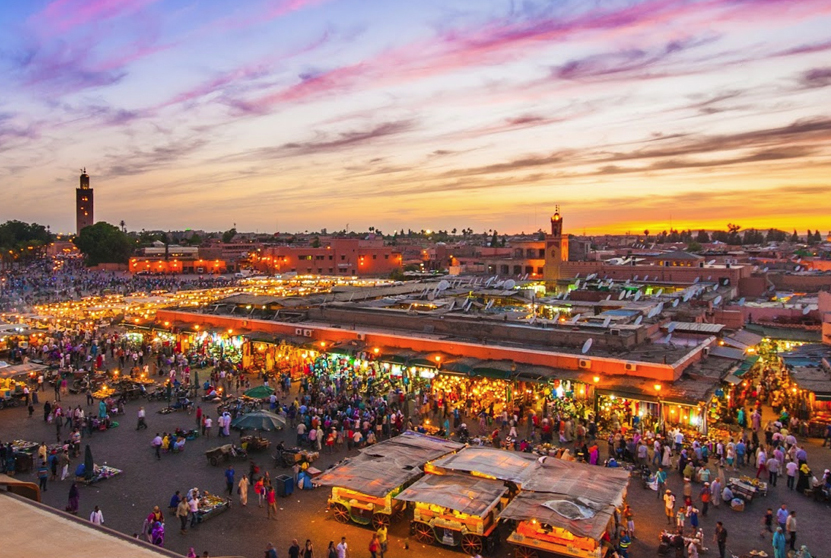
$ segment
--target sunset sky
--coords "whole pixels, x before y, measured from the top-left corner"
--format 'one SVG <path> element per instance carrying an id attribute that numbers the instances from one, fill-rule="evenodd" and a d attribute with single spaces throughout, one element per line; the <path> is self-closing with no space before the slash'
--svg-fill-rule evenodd
<path id="1" fill-rule="evenodd" d="M 621 232 L 693 227 L 724 228 L 729 221 L 744 226 L 831 230 L 831 3 L 827 0 L 416 0 L 32 0 L 0 3 L 0 181 L 3 193 L 0 218 L 48 223 L 54 231 L 74 231 L 74 194 L 80 167 L 86 167 L 96 192 L 95 220 L 126 221 L 128 229 L 187 229 L 269 231 L 400 229 L 494 229 L 507 233 L 544 229 L 555 204 L 561 205 L 569 232 Z"/>

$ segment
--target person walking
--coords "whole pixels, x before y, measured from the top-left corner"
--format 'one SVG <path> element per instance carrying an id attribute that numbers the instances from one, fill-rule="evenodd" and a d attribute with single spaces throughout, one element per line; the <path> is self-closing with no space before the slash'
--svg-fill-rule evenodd
<path id="1" fill-rule="evenodd" d="M 662 494 L 663 494 L 666 486 L 667 474 L 663 467 L 659 466 L 656 473 L 657 493 L 657 498 L 660 499 Z"/>
<path id="2" fill-rule="evenodd" d="M 711 496 L 710 489 L 710 482 L 705 482 L 701 490 L 699 495 L 702 505 L 701 515 L 706 517 L 708 510 Z"/>
<path id="3" fill-rule="evenodd" d="M 346 539 L 346 537 L 342 537 L 341 542 L 337 545 L 336 549 L 337 553 L 337 558 L 350 558 L 350 555 Z"/>
<path id="4" fill-rule="evenodd" d="M 716 525 L 714 536 L 716 542 L 718 546 L 720 558 L 725 558 L 725 552 L 726 544 L 728 533 L 722 522 L 718 521 Z"/>
<path id="5" fill-rule="evenodd" d="M 137 425 L 136 430 L 147 429 L 148 425 L 146 423 L 146 413 L 143 406 L 138 409 L 137 415 Z"/>
<path id="6" fill-rule="evenodd" d="M 781 527 L 777 527 L 776 531 L 773 535 L 772 540 L 772 544 L 774 552 L 774 558 L 787 558 L 786 542 L 786 538 Z"/>
<path id="7" fill-rule="evenodd" d="M 267 545 L 267 548 L 265 552 L 265 558 L 278 558 L 277 552 L 275 546 L 270 541 Z"/>
<path id="8" fill-rule="evenodd" d="M 269 486 L 267 489 L 267 494 L 266 496 L 268 508 L 267 513 L 267 518 L 277 520 L 276 494 L 274 488 Z"/>
<path id="9" fill-rule="evenodd" d="M 250 483 L 248 476 L 243 475 L 238 484 L 238 491 L 240 502 L 242 506 L 247 506 L 248 494 Z"/>
<path id="10" fill-rule="evenodd" d="M 768 508 L 765 514 L 762 518 L 762 528 L 760 533 L 760 537 L 765 538 L 767 533 L 773 534 L 772 526 L 774 514 L 771 508 Z"/>
<path id="11" fill-rule="evenodd" d="M 77 485 L 74 481 L 70 488 L 68 496 L 68 503 L 66 509 L 67 512 L 72 514 L 77 515 L 79 507 L 79 503 L 80 493 L 78 489 Z"/>
<path id="12" fill-rule="evenodd" d="M 209 415 L 206 414 L 204 419 L 203 428 L 203 434 L 204 434 L 206 438 L 210 438 L 210 434 L 213 422 Z"/>
<path id="13" fill-rule="evenodd" d="M 307 539 L 304 547 L 301 553 L 301 558 L 313 558 L 313 546 L 311 540 Z"/>
<path id="14" fill-rule="evenodd" d="M 179 518 L 180 522 L 180 533 L 185 534 L 187 530 L 187 523 L 189 512 L 189 508 L 188 503 L 186 499 L 182 499 L 178 504 L 176 510 L 175 515 Z"/>
<path id="15" fill-rule="evenodd" d="M 98 525 L 103 525 L 104 521 L 102 512 L 97 505 L 96 505 L 90 515 L 89 520 L 92 523 Z"/>
<path id="16" fill-rule="evenodd" d="M 39 487 L 42 492 L 47 491 L 47 479 L 49 475 L 49 470 L 45 461 L 42 460 L 40 465 L 37 470 L 37 475 L 39 482 Z"/>
<path id="17" fill-rule="evenodd" d="M 288 550 L 288 558 L 300 558 L 301 549 L 299 543 L 297 539 L 293 539 L 291 544 Z"/>
<path id="18" fill-rule="evenodd" d="M 151 445 L 154 447 L 155 455 L 157 457 L 157 461 L 161 459 L 160 454 L 161 448 L 163 444 L 163 440 L 159 433 L 156 433 L 156 435 L 151 442 Z"/>
<path id="19" fill-rule="evenodd" d="M 671 525 L 673 522 L 675 514 L 675 503 L 676 499 L 671 490 L 667 489 L 664 496 L 665 513 L 667 518 L 667 524 Z"/>
<path id="20" fill-rule="evenodd" d="M 337 550 L 335 547 L 334 541 L 330 541 L 328 545 L 327 552 L 327 557 L 325 558 L 338 558 L 338 555 Z"/>
<path id="21" fill-rule="evenodd" d="M 377 558 L 377 554 L 380 549 L 380 544 L 378 541 L 378 537 L 376 533 L 373 533 L 372 537 L 370 541 L 368 549 L 372 558 Z"/>
<path id="22" fill-rule="evenodd" d="M 785 469 L 787 478 L 787 488 L 792 491 L 795 489 L 796 478 L 798 469 L 798 463 L 795 461 L 790 461 L 785 465 Z"/>
<path id="23" fill-rule="evenodd" d="M 797 535 L 797 528 L 796 511 L 794 510 L 790 512 L 790 514 L 786 522 L 786 530 L 789 536 L 789 546 L 791 551 L 795 552 L 795 546 Z"/>
<path id="24" fill-rule="evenodd" d="M 780 508 L 777 510 L 776 515 L 778 525 L 785 533 L 786 529 L 786 524 L 788 517 L 788 512 L 786 504 L 782 504 Z"/>
<path id="25" fill-rule="evenodd" d="M 235 471 L 231 465 L 228 465 L 224 474 L 226 481 L 226 489 L 230 497 L 233 494 Z"/>
<path id="26" fill-rule="evenodd" d="M 720 503 L 720 499 L 721 493 L 722 488 L 720 479 L 717 477 L 711 482 L 710 489 L 711 497 L 711 501 L 714 507 L 719 507 Z"/>
<path id="27" fill-rule="evenodd" d="M 380 546 L 380 558 L 384 558 L 388 547 L 388 529 L 386 525 L 382 523 L 380 527 L 376 530 L 376 534 L 378 538 Z"/>

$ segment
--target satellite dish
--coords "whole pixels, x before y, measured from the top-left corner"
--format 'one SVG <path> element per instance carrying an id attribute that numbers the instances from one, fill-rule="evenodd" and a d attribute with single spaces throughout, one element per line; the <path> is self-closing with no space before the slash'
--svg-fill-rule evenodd
<path id="1" fill-rule="evenodd" d="M 611 299 L 611 294 L 607 295 L 607 296 L 605 300 L 608 301 Z"/>
<path id="2" fill-rule="evenodd" d="M 807 315 L 811 310 L 810 306 L 807 306 L 803 308 L 802 313 L 803 315 Z"/>
<path id="3" fill-rule="evenodd" d="M 662 288 L 660 288 L 657 292 L 655 296 L 658 297 L 662 295 L 664 289 Z"/>
<path id="4" fill-rule="evenodd" d="M 492 282 L 493 282 L 493 278 L 489 278 L 486 282 L 485 285 L 485 287 L 489 287 Z"/>
<path id="5" fill-rule="evenodd" d="M 802 267 L 803 266 L 797 266 L 795 269 L 796 273 L 797 272 L 801 271 Z"/>
<path id="6" fill-rule="evenodd" d="M 580 281 L 579 279 L 575 281 L 574 286 L 575 290 L 579 289 L 580 287 Z"/>
<path id="7" fill-rule="evenodd" d="M 528 279 L 529 275 L 527 272 L 522 278 L 523 281 L 526 281 Z"/>
<path id="8" fill-rule="evenodd" d="M 714 259 L 709 261 L 708 261 L 706 265 L 711 266 L 715 264 L 716 262 L 716 260 Z"/>
<path id="9" fill-rule="evenodd" d="M 586 277 L 587 280 L 591 280 L 597 277 L 597 273 L 593 273 Z"/>
<path id="10" fill-rule="evenodd" d="M 453 299 L 450 304 L 448 308 L 448 312 L 453 310 L 455 308 L 456 300 L 457 299 Z"/>
<path id="11" fill-rule="evenodd" d="M 658 305 L 656 314 L 660 314 L 663 311 L 664 307 L 664 303 L 662 302 Z"/>
<path id="12" fill-rule="evenodd" d="M 630 279 L 626 279 L 626 282 L 625 280 L 624 285 L 629 285 L 630 283 Z"/>
<path id="13" fill-rule="evenodd" d="M 677 322 L 673 322 L 671 323 L 670 323 L 667 330 L 670 334 L 674 332 L 677 326 Z"/>
<path id="14" fill-rule="evenodd" d="M 570 291 L 567 291 L 563 296 L 563 300 L 569 299 L 568 298 L 570 294 Z"/>
<path id="15" fill-rule="evenodd" d="M 672 305 L 674 308 L 677 307 L 680 301 L 677 298 L 673 300 Z"/>
<path id="16" fill-rule="evenodd" d="M 666 344 L 670 344 L 672 339 L 672 334 L 670 334 L 666 336 L 665 342 Z"/>
<path id="17" fill-rule="evenodd" d="M 579 278 L 581 274 L 578 272 L 575 276 L 575 278 Z"/>
<path id="18" fill-rule="evenodd" d="M 635 275 L 632 280 L 634 281 L 638 281 L 639 275 Z"/>
<path id="19" fill-rule="evenodd" d="M 445 280 L 441 280 L 438 285 L 437 290 L 442 291 L 446 290 L 450 287 L 450 283 L 449 282 Z"/>
<path id="20" fill-rule="evenodd" d="M 639 325 L 641 324 L 643 320 L 643 316 L 641 315 L 639 315 L 636 319 L 634 323 L 634 325 L 638 326 Z"/>
<path id="21" fill-rule="evenodd" d="M 606 317 L 603 323 L 603 327 L 606 328 L 608 328 L 611 323 L 611 317 Z"/>
<path id="22" fill-rule="evenodd" d="M 708 282 L 712 280 L 712 276 L 711 275 L 707 277 L 707 280 Z"/>
<path id="23" fill-rule="evenodd" d="M 743 297 L 739 299 L 738 304 L 739 306 L 743 306 L 745 304 L 745 300 L 747 300 Z"/>
<path id="24" fill-rule="evenodd" d="M 582 354 L 586 354 L 590 349 L 593 343 L 593 339 L 589 338 L 585 342 L 582 347 L 581 352 Z"/>
<path id="25" fill-rule="evenodd" d="M 613 279 L 610 279 L 608 285 L 609 286 L 611 287 L 613 285 L 614 281 Z"/>
<path id="26" fill-rule="evenodd" d="M 640 299 L 642 294 L 641 291 L 637 291 L 634 296 L 634 301 L 638 301 Z"/>
<path id="27" fill-rule="evenodd" d="M 647 282 L 647 280 L 649 276 L 650 275 L 645 275 L 643 278 L 644 283 L 646 280 Z M 657 275 L 656 276 L 657 278 Z"/>
<path id="28" fill-rule="evenodd" d="M 700 277 L 696 277 L 693 283 L 694 284 L 700 283 L 699 282 L 701 278 Z"/>
<path id="29" fill-rule="evenodd" d="M 622 299 L 626 296 L 626 292 L 628 291 L 622 290 L 619 295 L 618 298 L 618 300 L 624 300 Z"/>
<path id="30" fill-rule="evenodd" d="M 719 296 L 718 296 L 714 299 L 713 304 L 715 306 L 717 306 L 722 302 L 723 298 L 720 294 Z"/>
<path id="31" fill-rule="evenodd" d="M 683 302 L 688 302 L 693 295 L 694 294 L 690 291 L 686 292 L 683 297 Z"/>
<path id="32" fill-rule="evenodd" d="M 512 289 L 516 286 L 516 282 L 514 280 L 510 279 L 503 284 L 503 288 L 507 290 L 511 290 Z"/>
<path id="33" fill-rule="evenodd" d="M 529 324 L 534 324 L 534 323 L 536 319 L 536 314 L 533 314 L 529 321 Z"/>
<path id="34" fill-rule="evenodd" d="M 581 316 L 581 314 L 579 313 L 575 315 L 572 320 L 572 323 L 577 323 L 577 322 Z"/>

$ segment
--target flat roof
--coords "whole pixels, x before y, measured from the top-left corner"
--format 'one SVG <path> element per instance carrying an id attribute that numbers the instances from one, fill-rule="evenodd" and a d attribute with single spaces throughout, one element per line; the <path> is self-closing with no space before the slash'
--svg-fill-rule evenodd
<path id="1" fill-rule="evenodd" d="M 98 527 L 82 519 L 73 517 L 51 509 L 44 505 L 4 492 L 0 492 L 0 517 L 5 518 L 3 540 L 3 546 L 9 556 L 62 556 L 67 554 L 67 542 L 71 541 L 72 549 L 70 554 L 90 558 L 110 558 L 115 557 L 148 558 L 170 557 L 178 555 L 103 527 Z"/>

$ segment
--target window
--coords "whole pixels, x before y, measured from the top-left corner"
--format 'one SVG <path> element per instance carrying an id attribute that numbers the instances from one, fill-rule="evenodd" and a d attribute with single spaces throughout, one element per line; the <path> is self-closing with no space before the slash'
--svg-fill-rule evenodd
<path id="1" fill-rule="evenodd" d="M 340 256 L 342 261 L 344 261 L 346 259 L 345 256 L 346 255 L 342 255 Z"/>
<path id="2" fill-rule="evenodd" d="M 328 273 L 331 273 L 329 274 L 333 273 L 333 268 L 328 268 Z"/>
<path id="3" fill-rule="evenodd" d="M 372 259 L 373 257 L 373 260 L 377 259 L 377 255 L 373 254 Z"/>
<path id="4" fill-rule="evenodd" d="M 526 257 L 530 259 L 534 258 L 535 250 L 531 248 L 530 248 L 526 250 Z"/>
<path id="5" fill-rule="evenodd" d="M 522 270 L 522 266 L 516 265 L 514 266 L 513 267 L 513 274 L 515 275 L 519 275 L 522 273 L 521 268 Z"/>
<path id="6" fill-rule="evenodd" d="M 387 254 L 385 254 L 384 257 L 384 259 L 389 259 L 389 255 Z"/>
<path id="7" fill-rule="evenodd" d="M 507 265 L 501 265 L 500 268 L 500 273 L 505 275 L 509 274 L 509 266 Z"/>
<path id="8" fill-rule="evenodd" d="M 333 260 L 333 256 L 331 255 L 329 255 L 328 258 L 329 261 L 332 261 Z"/>

